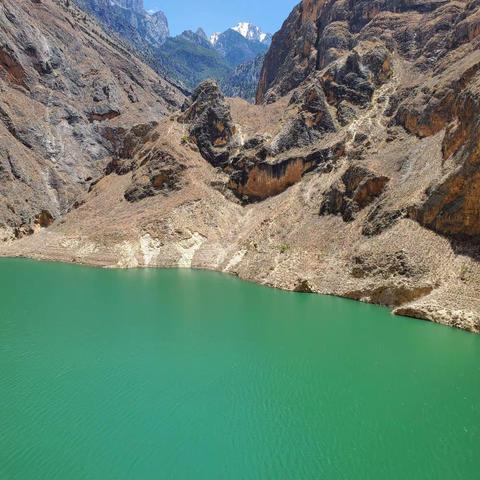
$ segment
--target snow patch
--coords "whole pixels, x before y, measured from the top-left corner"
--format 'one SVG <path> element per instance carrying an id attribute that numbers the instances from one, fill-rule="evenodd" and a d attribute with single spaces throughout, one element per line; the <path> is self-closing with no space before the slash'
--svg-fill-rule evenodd
<path id="1" fill-rule="evenodd" d="M 245 39 L 256 41 L 263 42 L 267 39 L 268 35 L 265 33 L 258 27 L 248 22 L 240 22 L 231 29 L 235 31 L 242 35 Z"/>
<path id="2" fill-rule="evenodd" d="M 214 47 L 217 44 L 220 34 L 219 32 L 214 32 L 210 37 L 210 42 Z"/>
<path id="3" fill-rule="evenodd" d="M 241 22 L 236 25 L 237 26 L 232 27 L 232 30 L 236 31 L 242 35 L 243 37 L 248 38 L 249 34 L 251 34 L 251 24 L 247 22 Z"/>

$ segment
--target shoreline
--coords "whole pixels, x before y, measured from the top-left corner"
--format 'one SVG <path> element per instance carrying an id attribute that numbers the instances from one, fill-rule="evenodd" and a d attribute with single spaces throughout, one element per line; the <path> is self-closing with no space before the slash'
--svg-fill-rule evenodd
<path id="1" fill-rule="evenodd" d="M 37 253 L 29 255 L 21 254 L 8 254 L 0 251 L 0 259 L 15 259 L 30 260 L 36 262 L 71 265 L 80 267 L 107 270 L 179 270 L 202 271 L 215 273 L 228 276 L 249 283 L 262 287 L 279 290 L 284 292 L 297 293 L 305 295 L 319 295 L 332 297 L 375 306 L 388 310 L 390 314 L 394 316 L 424 321 L 464 331 L 468 333 L 480 334 L 480 331 L 472 330 L 471 325 L 465 324 L 453 324 L 442 321 L 442 319 L 437 320 L 430 318 L 422 312 L 410 307 L 406 305 L 395 307 L 387 305 L 330 292 L 313 290 L 307 291 L 296 290 L 288 287 L 271 283 L 261 282 L 257 280 L 252 276 L 246 276 L 235 272 L 222 270 L 218 268 L 198 267 L 195 266 L 183 267 L 176 264 L 165 264 L 126 266 L 111 263 L 96 261 L 80 260 L 63 258 L 59 256 L 56 257 L 49 255 L 44 256 Z"/>

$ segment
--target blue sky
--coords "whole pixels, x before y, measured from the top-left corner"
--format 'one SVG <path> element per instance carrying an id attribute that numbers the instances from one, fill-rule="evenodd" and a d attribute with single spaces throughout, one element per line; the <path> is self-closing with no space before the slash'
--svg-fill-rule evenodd
<path id="1" fill-rule="evenodd" d="M 278 30 L 293 8 L 301 0 L 144 0 L 145 9 L 163 10 L 168 18 L 172 35 L 176 35 L 187 29 L 195 30 L 200 26 L 209 34 L 215 31 L 223 31 L 241 21 L 248 21 L 257 25 L 267 32 L 273 33 Z"/>

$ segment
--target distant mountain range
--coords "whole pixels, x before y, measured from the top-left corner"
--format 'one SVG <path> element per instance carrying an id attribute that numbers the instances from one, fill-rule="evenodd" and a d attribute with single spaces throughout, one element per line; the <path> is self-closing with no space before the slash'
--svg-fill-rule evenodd
<path id="1" fill-rule="evenodd" d="M 191 91 L 202 81 L 208 78 L 216 79 L 227 95 L 238 95 L 248 100 L 254 99 L 264 55 L 271 44 L 272 36 L 251 23 L 241 22 L 223 32 L 217 32 L 208 37 L 201 27 L 196 31 L 186 31 L 179 35 L 171 38 L 167 18 L 163 12 L 148 12 L 144 9 L 143 0 L 74 0 L 79 7 L 96 17 L 104 26 L 130 43 L 144 60 L 157 71 L 170 78 L 186 91 Z"/>

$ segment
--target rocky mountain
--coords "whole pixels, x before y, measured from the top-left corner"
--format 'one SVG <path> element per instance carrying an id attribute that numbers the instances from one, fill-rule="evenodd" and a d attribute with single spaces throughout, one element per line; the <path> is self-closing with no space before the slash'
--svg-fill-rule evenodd
<path id="1" fill-rule="evenodd" d="M 164 91 L 158 98 L 158 125 L 136 123 L 138 107 L 150 108 L 154 103 L 146 68 L 127 56 L 101 54 L 112 73 L 120 62 L 134 61 L 146 87 L 136 102 L 120 101 L 126 113 L 114 118 L 113 95 L 106 99 L 82 76 L 85 86 L 76 108 L 85 110 L 83 125 L 99 128 L 99 134 L 113 142 L 104 155 L 96 156 L 101 147 L 81 150 L 83 157 L 32 157 L 39 148 L 52 148 L 40 131 L 71 132 L 68 116 L 60 122 L 30 100 L 44 97 L 49 68 L 69 61 L 56 62 L 51 47 L 49 65 L 24 51 L 24 33 L 12 36 L 23 22 L 3 25 L 10 42 L 2 57 L 2 88 L 9 92 L 3 136 L 9 141 L 1 172 L 14 187 L 2 191 L 6 206 L 0 211 L 5 239 L 0 253 L 120 267 L 148 266 L 205 268 L 222 271 L 267 285 L 296 291 L 325 293 L 389 306 L 397 314 L 413 316 L 480 333 L 480 150 L 480 1 L 472 0 L 302 0 L 276 34 L 262 66 L 255 104 L 225 97 L 215 81 L 202 82 L 176 112 L 162 117 Z M 74 175 L 62 176 L 62 182 L 49 180 L 21 210 L 19 189 L 24 165 L 35 165 L 39 183 L 44 171 L 67 172 L 93 165 L 94 182 L 87 182 L 89 191 L 77 188 Z M 39 215 L 33 235 L 11 241 L 12 225 L 23 217 L 17 212 L 34 212 Z M 66 191 L 73 184 L 77 208 L 47 211 L 59 191 Z M 46 90 L 50 108 L 63 110 L 65 89 L 52 82 Z M 38 18 L 48 0 L 43 0 L 29 19 L 31 31 L 48 32 L 53 26 Z M 4 0 L 10 9 L 5 18 L 23 18 L 29 10 L 29 1 Z M 39 126 L 17 120 L 20 105 L 42 120 Z M 22 91 L 26 70 L 42 86 L 34 94 Z M 132 116 L 120 135 L 102 130 Z M 124 99 L 123 82 L 113 75 L 119 98 Z M 193 43 L 201 45 L 206 41 L 200 31 Z M 87 35 L 80 25 L 71 35 Z M 74 57 L 65 46 L 61 55 Z M 85 63 L 77 62 L 71 68 L 82 68 Z"/>
<path id="2" fill-rule="evenodd" d="M 103 24 L 115 32 L 129 42 L 141 49 L 148 47 L 158 47 L 164 43 L 169 35 L 169 28 L 167 19 L 164 13 L 160 11 L 151 14 L 146 12 L 143 4 L 143 0 L 73 0 L 77 5 L 85 11 L 93 15 Z"/>
<path id="3" fill-rule="evenodd" d="M 199 28 L 196 32 L 187 31 L 176 37 L 168 38 L 164 44 L 156 50 L 155 57 L 161 61 L 161 70 L 191 91 L 202 81 L 209 78 L 216 79 L 230 93 L 238 92 L 247 95 L 243 98 L 252 99 L 251 91 L 258 85 L 259 73 L 258 64 L 269 47 L 270 36 L 262 32 L 258 27 L 250 26 L 250 31 L 242 30 L 246 36 L 232 28 L 208 38 L 203 30 Z"/>
<path id="4" fill-rule="evenodd" d="M 0 128 L 0 236 L 9 235 L 22 236 L 63 216 L 104 172 L 116 148 L 116 143 L 126 136 L 131 128 L 147 129 L 181 104 L 183 96 L 177 89 L 135 58 L 127 47 L 118 40 L 107 36 L 100 26 L 67 0 L 43 0 L 37 3 L 26 0 L 4 0 L 0 6 Z"/>
<path id="5" fill-rule="evenodd" d="M 255 41 L 269 45 L 271 44 L 272 35 L 264 32 L 258 27 L 248 22 L 240 22 L 235 26 L 231 28 L 233 30 L 241 34 L 246 39 L 251 41 Z"/>
<path id="6" fill-rule="evenodd" d="M 262 43 L 269 46 L 271 44 L 272 36 L 271 34 L 263 32 L 259 27 L 248 22 L 241 22 L 229 29 L 238 33 L 244 38 L 249 41 Z M 214 32 L 210 37 L 210 43 L 215 46 L 219 39 L 223 32 Z"/>
<path id="7" fill-rule="evenodd" d="M 232 68 L 223 55 L 213 48 L 203 32 L 186 31 L 176 37 L 168 38 L 164 44 L 156 51 L 155 57 L 161 60 L 161 69 L 169 78 L 173 78 L 177 82 L 182 85 L 188 90 L 193 90 L 199 83 L 207 78 L 216 78 L 218 79 L 229 78 Z"/>
<path id="8" fill-rule="evenodd" d="M 242 63 L 252 60 L 260 54 L 265 54 L 268 48 L 268 43 L 252 39 L 248 39 L 238 32 L 232 29 L 229 29 L 217 36 L 215 42 L 212 44 L 214 48 L 226 61 L 232 68 L 234 68 Z"/>

